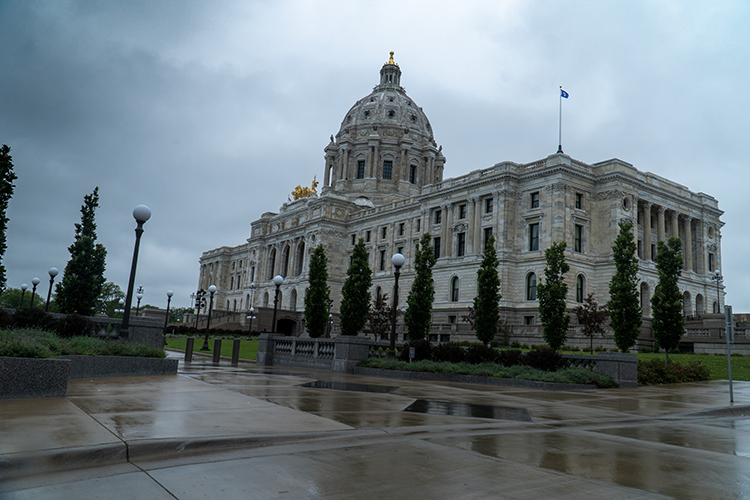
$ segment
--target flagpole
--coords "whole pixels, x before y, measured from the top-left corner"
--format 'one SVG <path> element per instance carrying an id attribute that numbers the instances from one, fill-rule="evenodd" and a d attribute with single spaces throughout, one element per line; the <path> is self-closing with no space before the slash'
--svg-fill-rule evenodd
<path id="1" fill-rule="evenodd" d="M 562 92 L 562 86 L 560 86 L 559 101 L 559 143 L 557 152 L 558 154 L 562 154 L 563 152 L 561 142 L 561 114 Z"/>

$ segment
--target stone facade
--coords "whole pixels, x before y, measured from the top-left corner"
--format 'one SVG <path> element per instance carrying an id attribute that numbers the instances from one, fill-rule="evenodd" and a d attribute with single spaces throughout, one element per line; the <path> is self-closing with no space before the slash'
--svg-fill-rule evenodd
<path id="1" fill-rule="evenodd" d="M 392 254 L 400 251 L 406 258 L 400 284 L 402 305 L 412 283 L 415 246 L 425 232 L 430 234 L 439 258 L 433 271 L 435 280 L 434 321 L 441 324 L 459 323 L 476 296 L 476 274 L 488 235 L 495 236 L 502 286 L 502 313 L 510 325 L 532 325 L 539 321 L 534 287 L 545 267 L 544 250 L 556 241 L 567 241 L 569 301 L 572 308 L 592 291 L 600 304 L 608 300 L 608 284 L 614 272 L 611 247 L 621 221 L 633 221 L 637 234 L 644 317 L 650 317 L 649 301 L 658 279 L 652 256 L 657 243 L 675 235 L 682 238 L 686 263 L 680 284 L 685 296 L 685 315 L 699 316 L 723 306 L 723 292 L 712 279 L 712 270 L 721 269 L 721 213 L 717 200 L 617 159 L 588 165 L 560 152 L 526 165 L 507 161 L 454 178 L 442 179 L 446 159 L 435 142 L 428 118 L 400 86 L 401 70 L 392 58 L 382 67 L 380 84 L 347 112 L 340 129 L 325 148 L 324 183 L 319 194 L 282 204 L 278 213 L 268 212 L 252 223 L 251 236 L 243 245 L 206 251 L 200 258 L 199 288 L 218 285 L 214 308 L 240 312 L 250 305 L 273 308 L 275 275 L 283 275 L 279 307 L 288 313 L 303 310 L 310 254 L 321 243 L 328 256 L 333 314 L 339 309 L 341 290 L 356 240 L 365 239 L 373 272 L 372 294 L 391 293 L 393 284 Z"/>

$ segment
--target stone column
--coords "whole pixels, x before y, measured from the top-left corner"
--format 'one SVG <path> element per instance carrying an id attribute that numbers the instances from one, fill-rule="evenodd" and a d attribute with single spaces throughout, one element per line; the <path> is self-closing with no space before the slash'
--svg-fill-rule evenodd
<path id="1" fill-rule="evenodd" d="M 324 178 L 324 186 L 329 186 L 330 180 L 330 171 L 332 167 L 333 163 L 332 158 L 330 157 L 326 157 L 326 164 Z"/>
<path id="2" fill-rule="evenodd" d="M 665 209 L 662 205 L 657 208 L 657 237 L 658 241 L 665 242 L 665 217 L 664 215 Z"/>
<path id="3" fill-rule="evenodd" d="M 672 226 L 672 232 L 671 236 L 674 236 L 679 237 L 679 216 L 678 212 L 674 211 L 671 212 Z"/>
<path id="4" fill-rule="evenodd" d="M 475 252 L 478 247 L 475 244 L 474 237 L 477 232 L 475 212 L 476 213 L 477 198 L 472 196 L 468 201 L 468 209 L 467 218 L 468 226 L 466 242 L 466 254 L 469 255 Z"/>
<path id="5" fill-rule="evenodd" d="M 446 251 L 445 255 L 448 257 L 452 257 L 453 231 L 452 227 L 453 225 L 453 209 L 452 204 L 445 204 L 445 213 L 446 233 L 447 238 L 445 242 L 445 247 Z"/>
<path id="6" fill-rule="evenodd" d="M 350 177 L 349 166 L 349 154 L 350 150 L 345 148 L 344 153 L 343 163 L 342 167 L 341 176 L 342 179 L 347 179 Z"/>
<path id="7" fill-rule="evenodd" d="M 685 238 L 684 242 L 685 250 L 685 264 L 684 268 L 688 271 L 693 271 L 692 252 L 692 237 L 691 218 L 688 214 L 685 217 Z"/>
<path id="8" fill-rule="evenodd" d="M 643 202 L 644 212 L 644 233 L 643 250 L 643 254 L 644 260 L 652 260 L 651 249 L 651 202 Z"/>

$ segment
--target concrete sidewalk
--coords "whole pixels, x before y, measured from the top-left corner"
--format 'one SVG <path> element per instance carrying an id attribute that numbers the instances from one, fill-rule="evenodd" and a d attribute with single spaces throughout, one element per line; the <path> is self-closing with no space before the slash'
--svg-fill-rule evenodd
<path id="1" fill-rule="evenodd" d="M 498 386 L 391 380 L 243 364 L 238 369 L 200 361 L 181 366 L 178 376 L 112 378 L 70 381 L 67 398 L 0 401 L 0 499 L 111 498 L 115 499 L 272 498 L 659 498 L 750 498 L 750 406 L 750 383 L 735 383 L 735 404 L 729 406 L 727 383 L 717 382 L 627 389 L 572 392 L 547 392 Z"/>

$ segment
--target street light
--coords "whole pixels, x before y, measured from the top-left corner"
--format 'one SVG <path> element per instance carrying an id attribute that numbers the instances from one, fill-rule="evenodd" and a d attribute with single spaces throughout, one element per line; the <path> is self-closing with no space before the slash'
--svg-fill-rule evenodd
<path id="1" fill-rule="evenodd" d="M 247 320 L 248 318 L 249 322 L 248 336 L 247 340 L 252 340 L 251 334 L 252 332 L 252 321 L 257 317 L 254 315 L 254 311 L 255 313 L 254 307 L 251 306 L 248 311 Z"/>
<path id="2" fill-rule="evenodd" d="M 198 331 L 199 320 L 200 314 L 201 307 L 205 307 L 205 296 L 207 292 L 201 289 L 196 292 L 195 296 L 196 302 L 195 301 L 196 315 L 196 320 L 195 324 L 196 334 Z"/>
<path id="3" fill-rule="evenodd" d="M 28 289 L 28 285 L 25 283 L 24 282 L 21 286 L 22 294 L 21 299 L 21 303 L 19 309 L 22 309 L 23 307 L 24 298 L 26 290 Z"/>
<path id="4" fill-rule="evenodd" d="M 200 350 L 203 351 L 209 351 L 208 338 L 211 316 L 213 300 L 214 293 L 217 291 L 217 287 L 215 285 L 211 285 L 208 289 L 210 295 L 210 299 L 208 312 L 207 325 L 206 327 L 204 343 Z"/>
<path id="5" fill-rule="evenodd" d="M 395 279 L 392 310 L 391 325 L 391 341 L 389 357 L 395 358 L 396 327 L 397 310 L 398 302 L 398 285 L 400 274 L 400 268 L 405 264 L 405 257 L 399 253 L 395 253 L 392 258 L 392 263 L 395 269 L 394 273 Z"/>
<path id="6" fill-rule="evenodd" d="M 130 274 L 128 288 L 125 301 L 125 309 L 123 315 L 123 320 L 121 325 L 120 334 L 128 337 L 130 311 L 133 295 L 133 290 L 137 265 L 138 254 L 141 236 L 143 232 L 143 225 L 151 216 L 151 211 L 146 205 L 137 205 L 133 211 L 133 216 L 137 222 L 137 226 L 135 230 L 136 237 Z"/>
<path id="7" fill-rule="evenodd" d="M 712 277 L 712 281 L 716 281 L 717 285 L 717 305 L 716 309 L 714 313 L 721 313 L 720 298 L 720 283 L 724 281 L 719 269 L 714 271 L 714 276 Z"/>
<path id="8" fill-rule="evenodd" d="M 49 311 L 49 306 L 51 294 L 51 289 L 52 291 L 54 279 L 59 272 L 57 268 L 53 267 L 51 267 L 48 272 L 48 273 L 50 277 L 50 284 L 45 308 L 45 312 Z"/>
<path id="9" fill-rule="evenodd" d="M 175 293 L 171 290 L 167 290 L 166 294 L 168 298 L 166 313 L 165 317 L 164 330 L 164 345 L 166 345 L 166 340 L 167 328 L 169 320 L 169 314 L 171 299 L 174 294 Z"/>
<path id="10" fill-rule="evenodd" d="M 34 304 L 34 299 L 37 286 L 40 282 L 41 281 L 38 277 L 34 277 L 32 280 L 32 286 L 33 284 L 31 299 L 31 308 L 33 308 Z"/>
<path id="11" fill-rule="evenodd" d="M 273 282 L 276 287 L 275 291 L 274 304 L 274 308 L 272 324 L 272 332 L 276 333 L 276 327 L 277 307 L 278 301 L 279 289 L 284 280 L 283 276 L 278 275 L 273 278 Z"/>
<path id="12" fill-rule="evenodd" d="M 144 295 L 144 292 L 143 285 L 139 285 L 136 296 L 137 300 L 136 318 L 137 316 L 138 318 L 139 314 L 140 302 Z"/>
<path id="13" fill-rule="evenodd" d="M 330 338 L 332 329 L 332 324 L 333 322 L 331 313 L 329 313 L 327 334 L 327 338 Z"/>

